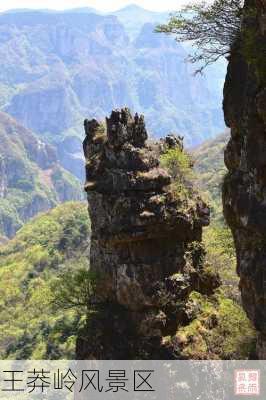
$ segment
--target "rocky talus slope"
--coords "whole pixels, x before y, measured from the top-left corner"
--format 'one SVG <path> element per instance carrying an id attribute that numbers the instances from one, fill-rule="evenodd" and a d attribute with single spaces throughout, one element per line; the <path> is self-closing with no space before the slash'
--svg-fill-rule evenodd
<path id="1" fill-rule="evenodd" d="M 237 270 L 240 277 L 240 283 L 243 305 L 249 317 L 253 322 L 258 332 L 258 339 L 257 350 L 259 358 L 266 359 L 266 274 L 266 165 L 266 4 L 265 0 L 258 1 L 248 0 L 245 5 L 245 16 L 243 20 L 240 36 L 232 49 L 224 91 L 224 109 L 227 126 L 231 128 L 231 137 L 225 152 L 225 162 L 229 171 L 226 177 L 223 188 L 223 200 L 225 217 L 233 233 L 237 254 Z"/>
<path id="2" fill-rule="evenodd" d="M 156 144 L 147 144 L 147 134 L 143 116 L 132 117 L 128 108 L 120 111 L 114 111 L 106 121 L 106 128 L 95 120 L 85 121 L 86 138 L 84 142 L 87 178 L 85 188 L 87 192 L 92 226 L 90 269 L 97 275 L 95 292 L 97 305 L 95 315 L 90 317 L 87 327 L 79 337 L 77 343 L 77 357 L 81 359 L 94 358 L 98 359 L 167 358 L 178 358 L 178 345 L 172 341 L 166 342 L 165 338 L 175 334 L 179 326 L 188 324 L 190 320 L 189 294 L 194 290 L 207 294 L 211 293 L 218 284 L 216 275 L 208 275 L 203 266 L 204 250 L 201 243 L 202 227 L 209 224 L 209 209 L 196 193 L 186 208 L 182 202 L 171 190 L 172 179 L 168 172 L 160 166 L 160 154 L 170 149 L 179 148 L 182 152 L 182 144 L 178 138 L 170 136 Z"/>

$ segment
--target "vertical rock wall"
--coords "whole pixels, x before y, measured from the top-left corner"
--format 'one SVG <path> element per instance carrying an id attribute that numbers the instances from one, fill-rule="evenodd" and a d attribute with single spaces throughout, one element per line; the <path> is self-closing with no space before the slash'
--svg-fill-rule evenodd
<path id="1" fill-rule="evenodd" d="M 106 121 L 107 130 L 95 120 L 85 122 L 86 138 L 84 142 L 84 151 L 86 159 L 86 190 L 88 195 L 89 209 L 92 225 L 91 250 L 91 270 L 97 274 L 96 296 L 98 303 L 96 313 L 89 319 L 87 328 L 80 336 L 77 343 L 77 358 L 115 359 L 150 358 L 157 359 L 178 357 L 178 349 L 172 344 L 165 345 L 164 337 L 174 334 L 178 326 L 188 324 L 189 318 L 186 302 L 191 291 L 198 290 L 208 294 L 218 285 L 216 280 L 206 282 L 203 267 L 204 250 L 201 245 L 202 227 L 209 224 L 209 209 L 197 195 L 191 201 L 191 206 L 185 210 L 170 190 L 171 178 L 167 171 L 160 167 L 159 158 L 162 151 L 175 146 L 182 148 L 182 144 L 178 138 L 171 136 L 157 144 L 149 145 L 143 116 L 132 117 L 128 108 L 120 111 L 114 111 Z"/>
<path id="2" fill-rule="evenodd" d="M 237 270 L 240 277 L 240 286 L 244 308 L 258 331 L 258 356 L 262 359 L 266 359 L 266 2 L 249 0 L 245 5 L 245 16 L 243 20 L 240 38 L 232 49 L 224 91 L 224 110 L 227 126 L 231 128 L 231 138 L 225 151 L 225 162 L 229 171 L 225 179 L 223 187 L 223 200 L 225 217 L 233 233 L 237 255 Z"/>

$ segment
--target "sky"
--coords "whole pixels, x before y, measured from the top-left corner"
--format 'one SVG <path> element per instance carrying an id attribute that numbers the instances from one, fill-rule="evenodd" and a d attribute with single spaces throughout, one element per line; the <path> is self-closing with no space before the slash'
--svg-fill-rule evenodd
<path id="1" fill-rule="evenodd" d="M 164 11 L 175 10 L 185 3 L 190 2 L 187 0 L 120 0 L 0 0 L 0 11 L 4 11 L 9 9 L 18 8 L 30 8 L 37 9 L 39 8 L 64 9 L 82 7 L 92 7 L 104 11 L 113 11 L 133 3 L 138 5 L 149 10 L 158 11 Z"/>

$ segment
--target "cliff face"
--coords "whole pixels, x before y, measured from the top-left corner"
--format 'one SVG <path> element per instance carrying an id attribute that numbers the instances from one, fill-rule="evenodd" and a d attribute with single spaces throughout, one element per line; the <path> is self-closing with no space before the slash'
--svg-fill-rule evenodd
<path id="1" fill-rule="evenodd" d="M 105 359 L 136 358 L 171 358 L 178 357 L 178 348 L 172 343 L 164 344 L 164 337 L 175 334 L 178 326 L 188 324 L 189 314 L 187 300 L 191 290 L 197 290 L 208 294 L 219 283 L 213 277 L 208 280 L 203 269 L 204 250 L 201 245 L 202 227 L 209 224 L 209 209 L 197 195 L 186 210 L 170 190 L 171 178 L 167 171 L 160 166 L 159 155 L 168 148 L 183 147 L 178 137 L 170 136 L 157 144 L 147 144 L 147 135 L 143 117 L 136 114 L 134 119 L 127 108 L 120 111 L 113 111 L 107 122 L 107 130 L 95 120 L 85 121 L 86 138 L 84 142 L 84 150 L 86 161 L 87 182 L 85 188 L 87 192 L 92 226 L 91 249 L 91 270 L 97 274 L 96 297 L 99 304 L 95 317 L 90 318 L 89 325 L 83 335 L 79 337 L 77 345 L 77 357 L 82 359 L 91 358 Z"/>
<path id="2" fill-rule="evenodd" d="M 230 59 L 224 92 L 224 110 L 226 123 L 231 129 L 231 137 L 225 152 L 225 162 L 229 171 L 225 179 L 223 187 L 223 200 L 225 217 L 233 232 L 237 254 L 237 270 L 240 277 L 240 286 L 244 308 L 258 331 L 258 356 L 262 359 L 266 359 L 266 240 L 266 115 L 266 16 L 266 1 L 248 1 L 245 5 L 245 17 L 243 21 L 240 38 L 233 49 Z"/>

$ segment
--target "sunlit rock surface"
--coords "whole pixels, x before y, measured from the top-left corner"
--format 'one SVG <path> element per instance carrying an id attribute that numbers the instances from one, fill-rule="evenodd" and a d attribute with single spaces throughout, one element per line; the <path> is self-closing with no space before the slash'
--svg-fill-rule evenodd
<path id="1" fill-rule="evenodd" d="M 164 344 L 164 337 L 174 334 L 179 326 L 189 322 L 189 311 L 186 304 L 188 297 L 193 289 L 209 295 L 219 283 L 216 276 L 211 277 L 205 274 L 203 266 L 204 251 L 201 244 L 202 227 L 209 224 L 209 209 L 197 194 L 191 201 L 190 207 L 185 209 L 182 203 L 172 193 L 170 184 L 172 179 L 167 171 L 160 166 L 159 158 L 161 153 L 170 147 L 183 146 L 181 139 L 171 135 L 157 143 L 147 144 L 147 134 L 143 117 L 136 114 L 133 118 L 127 108 L 120 111 L 114 111 L 106 121 L 106 127 L 95 120 L 85 121 L 86 138 L 84 142 L 84 151 L 86 159 L 86 184 L 92 228 L 90 269 L 99 276 L 95 294 L 98 302 L 97 313 L 90 317 L 88 326 L 80 336 L 77 343 L 77 358 L 115 359 L 126 358 L 178 358 L 178 347 L 173 343 Z"/>

